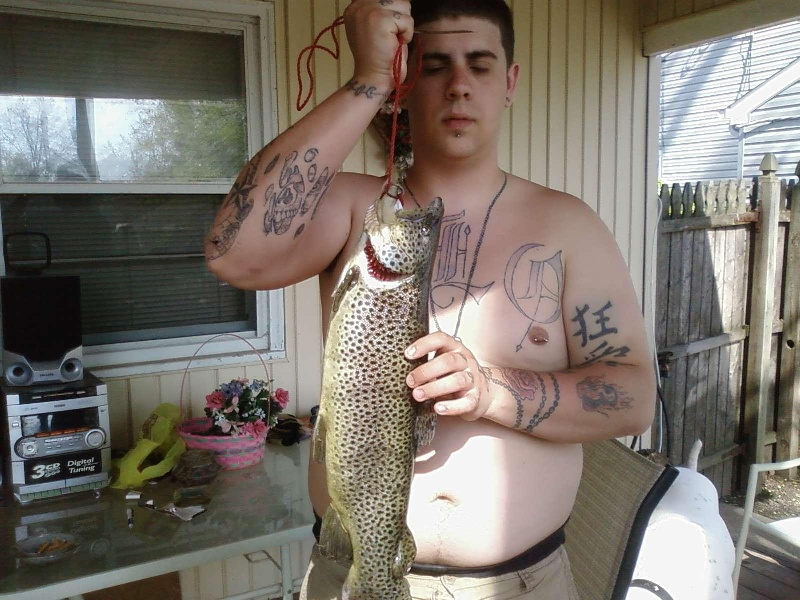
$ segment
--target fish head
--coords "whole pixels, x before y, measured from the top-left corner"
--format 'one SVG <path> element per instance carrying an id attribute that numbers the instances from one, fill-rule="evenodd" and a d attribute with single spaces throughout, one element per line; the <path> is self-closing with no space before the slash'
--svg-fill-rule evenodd
<path id="1" fill-rule="evenodd" d="M 427 207 L 404 208 L 397 197 L 387 193 L 378 199 L 368 210 L 365 220 L 363 251 L 366 259 L 367 270 L 371 278 L 380 282 L 389 282 L 403 280 L 413 276 L 424 276 L 429 269 L 438 244 L 439 230 L 444 211 L 442 199 L 436 197 Z"/>

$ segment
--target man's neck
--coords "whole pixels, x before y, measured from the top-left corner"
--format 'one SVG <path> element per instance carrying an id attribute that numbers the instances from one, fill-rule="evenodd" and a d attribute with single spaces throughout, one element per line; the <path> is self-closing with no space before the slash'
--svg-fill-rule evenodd
<path id="1" fill-rule="evenodd" d="M 482 165 L 466 164 L 451 164 L 445 167 L 437 163 L 415 160 L 415 164 L 406 174 L 407 187 L 422 206 L 426 206 L 435 197 L 441 197 L 445 203 L 445 210 L 451 213 L 454 202 L 462 207 L 473 205 L 486 205 L 503 181 L 503 173 L 497 164 L 486 161 Z"/>

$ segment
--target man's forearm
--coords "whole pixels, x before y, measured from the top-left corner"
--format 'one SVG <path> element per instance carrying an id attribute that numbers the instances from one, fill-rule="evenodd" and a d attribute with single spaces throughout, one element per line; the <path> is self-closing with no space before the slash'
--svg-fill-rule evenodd
<path id="1" fill-rule="evenodd" d="M 515 429 L 555 442 L 586 442 L 643 433 L 652 421 L 655 402 L 653 380 L 649 368 L 612 362 L 596 362 L 590 365 L 565 371 L 540 373 L 526 370 L 505 368 L 480 368 L 489 383 L 492 402 L 484 417 Z"/>

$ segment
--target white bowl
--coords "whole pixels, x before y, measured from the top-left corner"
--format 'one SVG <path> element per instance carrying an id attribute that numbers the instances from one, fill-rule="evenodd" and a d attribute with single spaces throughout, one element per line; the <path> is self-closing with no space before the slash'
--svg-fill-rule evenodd
<path id="1" fill-rule="evenodd" d="M 65 533 L 47 533 L 29 537 L 18 542 L 17 545 L 17 553 L 22 562 L 33 565 L 45 565 L 60 561 L 72 555 L 77 551 L 79 544 L 77 536 Z M 70 544 L 66 548 L 49 552 L 41 552 L 37 551 L 45 544 L 55 540 L 62 540 Z"/>

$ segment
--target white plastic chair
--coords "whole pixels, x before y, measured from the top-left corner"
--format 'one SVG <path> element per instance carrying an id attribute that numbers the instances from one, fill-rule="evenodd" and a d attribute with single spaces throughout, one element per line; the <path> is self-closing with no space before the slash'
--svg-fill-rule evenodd
<path id="1" fill-rule="evenodd" d="M 800 518 L 783 519 L 770 523 L 765 523 L 757 519 L 753 519 L 753 511 L 759 474 L 767 471 L 778 471 L 800 466 L 800 457 L 786 461 L 767 463 L 758 463 L 751 465 L 749 474 L 748 485 L 745 499 L 743 520 L 736 546 L 735 564 L 733 576 L 734 590 L 738 589 L 738 582 L 743 558 L 750 527 L 762 537 L 781 549 L 794 556 L 800 556 Z"/>

